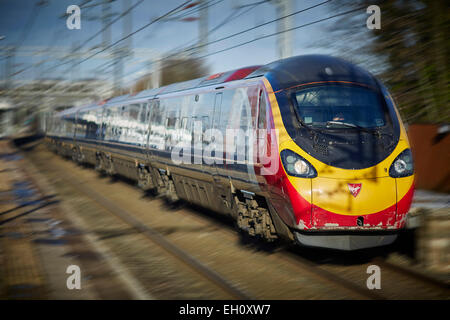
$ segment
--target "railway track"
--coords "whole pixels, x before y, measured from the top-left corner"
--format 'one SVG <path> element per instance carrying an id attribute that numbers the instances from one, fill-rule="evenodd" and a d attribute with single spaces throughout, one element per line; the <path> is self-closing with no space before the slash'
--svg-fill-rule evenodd
<path id="1" fill-rule="evenodd" d="M 373 261 L 384 268 L 388 268 L 394 272 L 401 274 L 406 274 L 410 277 L 419 281 L 426 283 L 427 285 L 434 286 L 438 288 L 446 290 L 450 290 L 450 284 L 440 281 L 432 277 L 427 276 L 422 273 L 420 273 L 409 268 L 406 268 L 400 265 L 390 262 L 385 259 L 378 258 Z"/>
<path id="2" fill-rule="evenodd" d="M 289 246 L 280 246 L 276 251 L 272 253 L 272 258 L 285 260 L 300 270 L 306 270 L 318 278 L 331 284 L 338 284 L 342 287 L 350 291 L 354 292 L 367 299 L 384 300 L 392 298 L 388 295 L 369 290 L 365 285 L 365 281 L 367 276 L 366 272 L 359 272 L 363 277 L 357 281 L 350 281 L 340 276 L 336 269 L 328 267 L 325 265 L 321 265 L 301 256 L 298 252 L 298 248 Z M 366 270 L 368 266 L 374 264 L 380 266 L 385 271 L 390 272 L 391 276 L 398 275 L 401 277 L 407 276 L 411 281 L 422 283 L 425 288 L 431 287 L 448 293 L 442 298 L 450 299 L 450 288 L 449 284 L 443 282 L 410 269 L 388 261 L 387 259 L 376 256 L 370 262 L 346 267 L 348 269 L 355 269 Z M 197 214 L 190 210 L 185 211 L 194 219 L 208 223 L 214 224 L 230 237 L 235 237 L 239 234 L 228 225 L 214 219 L 205 219 L 204 215 Z M 264 245 L 264 243 L 256 242 L 256 245 Z M 344 256 L 349 253 L 343 252 Z M 310 249 L 314 251 L 320 249 Z"/>
<path id="3" fill-rule="evenodd" d="M 203 264 L 187 252 L 169 241 L 156 230 L 133 217 L 128 211 L 115 204 L 91 188 L 85 185 L 81 192 L 82 192 L 109 212 L 123 220 L 126 223 L 137 230 L 146 237 L 160 247 L 196 272 L 207 280 L 220 288 L 230 296 L 235 299 L 243 299 L 248 300 L 253 298 L 241 289 L 219 274 L 212 269 Z M 66 176 L 66 182 L 70 184 L 76 178 L 69 174 Z"/>
<path id="4" fill-rule="evenodd" d="M 175 258 L 212 284 L 224 292 L 229 299 L 248 300 L 254 299 L 251 296 L 216 272 L 203 264 L 187 252 L 176 246 L 166 239 L 157 231 L 149 226 L 144 224 L 137 220 L 126 210 L 116 205 L 91 188 L 86 186 L 82 189 L 79 189 L 85 196 L 91 199 L 98 205 L 111 214 L 120 219 L 131 227 L 135 229 L 153 243 L 157 245 L 169 254 Z M 66 173 L 65 180 L 66 183 L 78 188 L 73 182 L 78 180 L 73 175 Z M 39 183 L 28 173 L 29 178 L 35 181 L 35 185 L 39 187 Z M 151 295 L 141 294 L 137 297 L 149 297 Z M 140 287 L 142 287 L 134 281 L 132 286 L 136 288 L 136 284 Z M 125 268 L 121 268 L 121 273 Z M 141 292 L 145 290 L 139 289 Z"/>
<path id="5" fill-rule="evenodd" d="M 295 268 L 302 271 L 306 271 L 321 281 L 334 285 L 338 284 L 339 286 L 364 298 L 378 300 L 386 300 L 394 297 L 385 294 L 370 290 L 365 286 L 367 277 L 368 276 L 365 272 L 368 266 L 374 264 L 380 266 L 385 271 L 390 272 L 391 275 L 397 274 L 404 278 L 405 274 L 411 281 L 422 283 L 424 287 L 433 287 L 439 290 L 447 291 L 446 299 L 450 299 L 450 287 L 449 285 L 434 278 L 390 262 L 385 259 L 378 256 L 374 258 L 368 263 L 364 263 L 337 268 L 321 265 L 307 258 L 303 258 L 298 251 L 298 248 L 287 245 L 280 245 L 277 249 L 271 253 L 271 257 L 274 263 L 280 259 L 288 262 Z M 214 219 L 211 215 L 207 216 L 197 213 L 192 210 L 185 210 L 182 214 L 188 214 L 191 218 L 204 223 L 213 224 L 226 234 L 230 239 L 238 236 L 238 232 L 230 225 Z M 352 281 L 344 278 L 338 270 L 344 268 L 358 271 L 360 278 Z M 265 246 L 265 244 L 255 240 L 254 246 Z M 343 252 L 344 256 L 349 253 Z M 313 248 L 311 251 L 318 250 Z"/>
<path id="6" fill-rule="evenodd" d="M 292 271 L 311 275 L 315 280 L 347 292 L 350 296 L 361 299 L 379 299 L 406 298 L 402 295 L 396 296 L 394 290 L 370 290 L 365 287 L 365 280 L 368 276 L 365 272 L 367 265 L 376 263 L 383 266 L 383 273 L 389 273 L 390 277 L 397 276 L 409 279 L 405 282 L 421 283 L 420 288 L 434 288 L 433 294 L 424 294 L 421 298 L 434 298 L 439 297 L 450 298 L 444 294 L 448 288 L 430 280 L 425 277 L 419 279 L 410 274 L 405 277 L 406 273 L 392 270 L 388 263 L 381 259 L 355 265 L 341 266 L 335 266 L 321 265 L 299 255 L 287 247 L 281 246 L 269 253 L 265 258 L 269 263 L 276 263 L 282 261 L 288 264 Z M 207 280 L 211 282 L 233 298 L 240 299 L 249 299 L 255 297 L 248 294 L 248 291 L 240 288 L 214 270 L 208 267 L 186 251 L 175 245 L 154 228 L 150 227 L 149 224 L 136 217 L 136 214 L 122 208 L 114 201 L 94 190 L 88 186 L 84 185 L 80 192 L 94 201 L 100 206 L 146 236 L 150 240 L 178 259 Z M 177 214 L 184 217 L 188 217 L 205 226 L 213 227 L 231 240 L 236 238 L 236 232 L 227 224 L 215 219 L 211 219 L 204 215 L 196 213 L 189 207 L 182 210 L 173 210 Z M 79 186 L 84 181 L 66 172 L 64 180 L 75 187 Z M 60 172 L 65 171 L 58 163 Z M 437 290 L 440 294 L 434 294 Z"/>
<path id="7" fill-rule="evenodd" d="M 152 228 L 133 217 L 133 215 L 96 192 L 89 187 L 85 186 L 82 192 L 113 214 L 120 218 L 134 228 L 138 230 L 169 253 L 215 284 L 236 299 L 242 299 L 246 300 L 254 298 L 249 295 L 213 270 L 204 265 L 188 253 L 165 239 L 162 235 Z M 276 258 L 282 258 L 302 270 L 306 270 L 322 281 L 328 282 L 334 285 L 338 284 L 341 287 L 364 298 L 368 299 L 385 300 L 383 296 L 360 287 L 334 274 L 320 268 L 308 261 L 292 254 L 286 252 L 284 255 L 276 254 Z M 74 181 L 75 177 L 67 174 L 67 181 Z"/>

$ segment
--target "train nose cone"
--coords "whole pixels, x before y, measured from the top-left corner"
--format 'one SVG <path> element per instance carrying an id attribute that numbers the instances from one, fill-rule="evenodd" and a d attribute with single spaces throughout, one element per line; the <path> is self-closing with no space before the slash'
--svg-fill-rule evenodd
<path id="1" fill-rule="evenodd" d="M 363 179 L 357 180 L 337 179 L 318 177 L 312 180 L 312 225 L 318 228 L 332 229 L 351 228 L 381 228 L 395 222 L 396 210 L 396 189 L 395 180 L 389 177 L 381 178 Z"/>

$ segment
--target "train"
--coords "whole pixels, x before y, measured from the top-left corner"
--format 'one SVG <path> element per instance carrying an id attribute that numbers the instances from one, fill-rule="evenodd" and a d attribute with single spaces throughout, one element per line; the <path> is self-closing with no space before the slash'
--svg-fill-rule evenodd
<path id="1" fill-rule="evenodd" d="M 283 59 L 264 65 L 256 65 L 117 97 L 104 101 L 66 110 L 46 119 L 46 142 L 53 150 L 78 162 L 91 164 L 98 171 L 111 175 L 119 175 L 135 180 L 141 188 L 165 195 L 168 201 L 183 200 L 232 217 L 240 231 L 246 235 L 270 241 L 285 240 L 304 246 L 346 250 L 357 250 L 392 244 L 405 226 L 414 191 L 414 165 L 406 131 L 392 96 L 383 83 L 366 70 L 341 58 L 324 55 L 304 55 Z"/>
<path id="2" fill-rule="evenodd" d="M 5 138 L 9 136 L 13 133 L 14 133 L 14 117 L 16 108 L 9 100 L 5 99 L 1 99 L 0 102 L 0 139 Z"/>

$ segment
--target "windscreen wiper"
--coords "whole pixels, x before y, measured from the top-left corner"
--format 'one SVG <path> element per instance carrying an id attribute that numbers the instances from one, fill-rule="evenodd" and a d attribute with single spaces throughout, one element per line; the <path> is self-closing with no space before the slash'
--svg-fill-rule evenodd
<path id="1" fill-rule="evenodd" d="M 335 124 L 342 125 L 347 127 L 354 128 L 361 130 L 361 131 L 373 133 L 374 131 L 374 130 L 367 128 L 351 123 L 336 121 L 327 121 L 326 124 L 327 128 L 330 124 Z"/>
<path id="2" fill-rule="evenodd" d="M 355 124 L 351 123 L 342 122 L 338 121 L 327 121 L 326 123 L 326 127 L 327 126 L 331 124 L 335 124 L 342 125 L 348 127 L 356 128 L 361 129 L 366 129 Z"/>
<path id="3" fill-rule="evenodd" d="M 371 129 L 363 127 L 360 126 L 352 123 L 349 123 L 337 121 L 327 121 L 326 126 L 327 126 L 330 124 L 337 124 L 342 125 L 348 127 L 354 128 L 362 131 L 370 133 L 377 136 L 379 138 L 381 138 L 382 135 L 386 135 L 390 136 L 391 134 L 384 133 L 379 130 L 381 129 Z"/>

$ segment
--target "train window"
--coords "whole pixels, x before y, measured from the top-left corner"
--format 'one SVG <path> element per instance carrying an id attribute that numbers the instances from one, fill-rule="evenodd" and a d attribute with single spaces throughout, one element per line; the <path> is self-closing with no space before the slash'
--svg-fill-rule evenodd
<path id="1" fill-rule="evenodd" d="M 266 127 L 266 100 L 265 95 L 263 90 L 261 90 L 259 94 L 259 108 L 258 125 L 258 129 L 265 129 Z"/>
<path id="2" fill-rule="evenodd" d="M 84 138 L 86 129 L 85 126 L 85 120 L 84 118 L 85 114 L 84 112 L 80 112 L 78 115 L 77 120 L 76 137 L 79 138 Z"/>
<path id="3" fill-rule="evenodd" d="M 147 123 L 148 118 L 149 114 L 148 103 L 143 103 L 141 106 L 139 117 L 139 122 L 142 124 Z"/>
<path id="4" fill-rule="evenodd" d="M 191 109 L 192 118 L 191 129 L 193 134 L 192 135 L 193 142 L 195 147 L 199 144 L 208 144 L 210 140 L 205 134 L 206 130 L 211 129 L 211 120 L 213 117 L 214 112 L 215 96 L 215 92 L 210 92 L 212 93 L 207 93 L 195 95 L 193 101 Z M 201 125 L 201 132 L 198 130 Z"/>
<path id="5" fill-rule="evenodd" d="M 124 123 L 124 136 L 123 138 L 124 142 L 136 144 L 141 141 L 138 137 L 141 133 L 141 129 L 139 128 L 139 124 L 138 120 L 140 109 L 140 104 L 132 104 L 125 107 L 127 111 L 126 115 L 127 117 L 122 119 Z"/>
<path id="6" fill-rule="evenodd" d="M 222 101 L 220 111 L 220 123 L 218 128 L 222 131 L 223 136 L 225 137 L 226 130 L 230 123 L 229 118 L 230 120 L 230 115 L 232 102 L 234 94 L 234 90 L 225 90 L 223 93 L 222 97 Z"/>
<path id="7" fill-rule="evenodd" d="M 209 116 L 202 116 L 201 120 L 202 122 L 202 130 L 203 134 L 206 130 L 210 129 L 210 125 Z"/>
<path id="8" fill-rule="evenodd" d="M 177 127 L 178 117 L 176 115 L 172 114 L 167 118 L 166 124 L 166 128 L 169 129 L 175 129 Z"/>
<path id="9" fill-rule="evenodd" d="M 219 129 L 220 131 L 221 114 L 221 110 L 222 98 L 223 94 L 221 91 L 220 93 L 216 93 L 215 97 L 214 108 L 214 112 L 213 116 L 214 122 L 212 126 L 216 129 Z"/>
<path id="10" fill-rule="evenodd" d="M 386 122 L 385 114 L 379 94 L 371 90 L 365 88 L 353 86 L 346 86 L 329 85 L 325 86 L 317 86 L 301 90 L 295 93 L 295 98 L 298 112 L 303 122 L 309 126 L 341 128 L 356 127 L 362 127 L 367 128 L 384 126 Z"/>
<path id="11" fill-rule="evenodd" d="M 116 141 L 120 140 L 119 139 L 119 128 L 118 126 L 120 122 L 120 111 L 119 107 L 115 106 L 117 107 L 111 107 L 110 110 L 110 133 L 109 140 Z"/>
<path id="12" fill-rule="evenodd" d="M 96 135 L 96 139 L 101 139 L 103 138 L 102 129 L 102 122 L 104 111 L 104 109 L 102 108 L 98 108 L 96 114 L 96 122 L 97 128 Z"/>
<path id="13" fill-rule="evenodd" d="M 121 114 L 121 108 L 119 107 L 115 107 L 113 110 L 114 114 L 113 115 L 114 122 L 113 131 L 113 139 L 114 141 L 118 141 L 120 140 L 121 130 L 120 124 L 121 124 L 120 118 Z"/>
<path id="14" fill-rule="evenodd" d="M 191 143 L 192 135 L 191 135 L 189 119 L 188 117 L 182 117 L 180 123 L 180 127 L 178 133 L 178 142 L 181 142 L 185 144 L 183 145 L 188 145 Z"/>
<path id="15" fill-rule="evenodd" d="M 97 139 L 100 133 L 101 118 L 102 114 L 102 109 L 95 109 L 90 112 L 90 128 L 89 137 L 92 139 Z"/>
<path id="16" fill-rule="evenodd" d="M 63 119 L 63 125 L 64 131 L 63 133 L 65 137 L 71 137 L 72 129 L 72 118 L 68 116 L 64 116 Z"/>
<path id="17" fill-rule="evenodd" d="M 128 105 L 129 113 L 129 118 L 132 120 L 138 120 L 138 117 L 140 109 L 140 104 L 133 104 L 129 106 Z"/>
<path id="18" fill-rule="evenodd" d="M 210 118 L 207 116 L 202 116 L 201 120 L 202 122 L 202 138 L 203 144 L 204 146 L 208 145 L 211 141 L 210 133 L 206 134 L 208 129 L 209 131 L 210 127 Z"/>
<path id="19" fill-rule="evenodd" d="M 248 128 L 252 128 L 252 129 L 257 127 L 258 108 L 259 94 L 260 89 L 256 86 L 250 86 L 252 87 L 248 87 L 246 91 L 250 107 L 249 114 L 250 121 L 248 125 L 251 126 Z"/>
<path id="20" fill-rule="evenodd" d="M 215 97 L 215 93 L 211 92 L 213 93 L 200 94 L 198 99 L 194 105 L 194 112 L 195 116 L 201 117 L 206 116 L 212 118 L 213 113 L 214 109 Z"/>
<path id="21" fill-rule="evenodd" d="M 141 104 L 136 104 L 139 108 L 139 112 L 137 117 L 137 121 L 135 122 L 133 126 L 134 128 L 134 132 L 133 143 L 137 143 L 139 145 L 143 145 L 145 144 L 145 140 L 148 133 L 148 118 L 149 114 L 148 107 L 148 103 L 143 103 Z"/>
<path id="22" fill-rule="evenodd" d="M 185 129 L 183 130 L 187 129 L 188 122 L 188 118 L 187 117 L 183 117 L 181 121 L 181 129 Z"/>
<path id="23" fill-rule="evenodd" d="M 121 116 L 122 120 L 128 120 L 130 112 L 129 110 L 130 106 L 122 106 L 121 109 Z"/>
<path id="24" fill-rule="evenodd" d="M 166 123 L 165 139 L 166 143 L 165 149 L 170 150 L 178 143 L 179 137 L 179 123 L 180 111 L 182 103 L 182 97 L 177 97 L 173 98 L 166 99 L 166 112 L 167 116 Z"/>
<path id="25" fill-rule="evenodd" d="M 102 131 L 102 139 L 107 140 L 109 140 L 110 126 L 111 122 L 110 115 L 111 112 L 109 108 L 104 110 L 103 118 Z"/>
<path id="26" fill-rule="evenodd" d="M 89 112 L 88 110 L 84 116 L 84 120 L 86 121 L 86 127 L 85 138 L 88 139 L 91 137 L 92 125 L 92 117 L 90 109 Z"/>
<path id="27" fill-rule="evenodd" d="M 245 131 L 247 130 L 249 122 L 248 119 L 250 116 L 248 113 L 249 110 L 243 106 L 241 110 L 240 125 L 240 129 L 244 130 Z"/>
<path id="28" fill-rule="evenodd" d="M 165 118 L 165 113 L 167 106 L 166 100 L 152 100 L 151 105 L 152 103 L 151 125 L 150 129 L 149 142 L 150 147 L 158 149 L 164 149 L 165 145 L 165 138 L 164 140 L 165 132 L 164 120 Z"/>
<path id="29" fill-rule="evenodd" d="M 160 106 L 160 104 L 161 104 L 159 100 L 153 100 L 152 107 L 153 113 L 152 111 L 151 122 L 153 124 L 161 124 L 162 121 L 163 111 Z"/>
<path id="30" fill-rule="evenodd" d="M 235 90 L 231 103 L 231 107 L 229 119 L 229 123 L 228 127 L 234 129 L 241 129 L 245 131 L 249 128 L 251 128 L 252 120 L 251 108 L 248 96 L 247 95 L 247 88 L 240 88 Z"/>
<path id="31" fill-rule="evenodd" d="M 253 119 L 251 106 L 248 94 L 248 88 L 237 88 L 234 92 L 231 102 L 231 106 L 229 114 L 229 121 L 227 127 L 229 129 L 240 130 L 240 132 L 234 132 L 234 142 L 235 148 L 232 157 L 240 161 L 247 160 L 248 156 L 249 140 L 248 130 L 252 128 Z M 227 152 L 231 152 L 228 149 Z"/>

